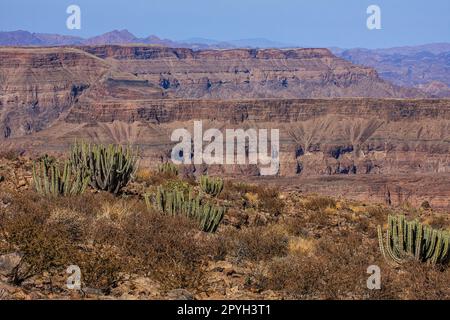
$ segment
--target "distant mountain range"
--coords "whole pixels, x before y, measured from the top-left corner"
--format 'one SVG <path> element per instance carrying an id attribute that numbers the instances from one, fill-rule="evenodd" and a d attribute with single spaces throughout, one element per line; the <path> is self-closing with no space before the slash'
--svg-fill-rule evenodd
<path id="1" fill-rule="evenodd" d="M 407 87 L 416 87 L 432 95 L 440 97 L 450 97 L 450 43 L 436 43 L 427 45 L 379 49 L 347 49 L 331 48 L 331 51 L 338 56 L 353 63 L 371 67 L 377 70 L 379 74 L 382 78 L 400 86 Z"/>
<path id="2" fill-rule="evenodd" d="M 4 32 L 0 32 L 0 46 L 50 46 L 85 45 L 120 44 L 138 44 L 159 45 L 171 47 L 176 47 L 196 49 L 216 49 L 239 48 L 281 48 L 294 47 L 291 45 L 282 43 L 261 38 L 226 41 L 220 41 L 209 39 L 197 38 L 193 38 L 180 41 L 175 41 L 168 39 L 162 39 L 154 35 L 143 38 L 137 37 L 125 29 L 123 30 L 114 30 L 101 35 L 85 39 L 80 37 L 54 34 L 32 33 L 23 30 Z"/>
<path id="3" fill-rule="evenodd" d="M 377 71 L 382 78 L 400 86 L 418 88 L 434 96 L 441 97 L 450 97 L 450 43 L 434 43 L 417 46 L 408 46 L 383 49 L 366 49 L 362 48 L 346 49 L 333 47 L 329 49 L 337 56 L 356 64 L 372 67 Z M 123 45 L 140 44 L 182 48 L 189 48 L 195 50 L 218 49 L 251 48 L 294 48 L 298 46 L 282 43 L 261 38 L 226 41 L 219 41 L 211 39 L 194 38 L 178 41 L 167 39 L 162 39 L 154 35 L 143 38 L 137 37 L 127 30 L 116 30 L 97 36 L 85 39 L 80 37 L 54 34 L 32 33 L 20 30 L 18 31 L 0 32 L 0 46 L 71 46 L 117 44 Z"/>

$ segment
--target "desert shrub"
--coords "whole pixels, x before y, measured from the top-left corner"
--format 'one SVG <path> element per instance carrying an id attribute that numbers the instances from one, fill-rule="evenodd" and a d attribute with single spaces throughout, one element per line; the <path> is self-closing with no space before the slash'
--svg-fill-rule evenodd
<path id="1" fill-rule="evenodd" d="M 33 210 L 28 210 L 3 213 L 1 221 L 1 229 L 6 241 L 11 245 L 11 249 L 17 250 L 22 256 L 21 262 L 14 270 L 12 277 L 15 284 L 20 284 L 25 280 L 46 271 L 51 271 L 55 269 L 60 269 L 74 263 L 75 252 L 74 241 L 77 241 L 79 235 L 77 227 L 70 224 L 66 224 L 56 220 L 49 220 L 50 214 L 37 207 Z"/>
<path id="2" fill-rule="evenodd" d="M 428 220 L 427 222 L 432 228 L 439 229 L 446 229 L 450 230 L 450 219 L 442 214 L 438 214 L 440 215 L 434 215 L 430 217 L 426 220 Z"/>
<path id="3" fill-rule="evenodd" d="M 376 241 L 367 241 L 360 235 L 354 232 L 350 232 L 337 237 L 325 236 L 315 242 L 315 247 L 312 255 L 307 255 L 295 251 L 283 257 L 279 257 L 265 263 L 265 271 L 255 275 L 258 287 L 263 290 L 271 289 L 282 292 L 288 297 L 298 299 L 448 299 L 450 295 L 450 288 L 448 284 L 450 274 L 449 270 L 413 261 L 409 264 L 402 265 L 401 269 L 391 267 L 382 260 L 379 254 Z M 378 265 L 381 269 L 381 290 L 369 290 L 365 284 L 369 275 L 366 271 L 369 265 Z"/>
<path id="4" fill-rule="evenodd" d="M 153 170 L 146 168 L 141 168 L 137 171 L 135 181 L 139 183 L 143 183 L 147 186 L 156 186 L 165 185 L 169 183 L 181 183 L 186 184 L 191 186 L 195 186 L 196 184 L 195 178 L 191 177 L 184 177 L 182 178 L 177 174 L 170 170 L 165 170 L 160 168 Z"/>
<path id="5" fill-rule="evenodd" d="M 276 216 L 282 213 L 285 206 L 284 202 L 280 198 L 278 189 L 269 187 L 265 187 L 243 183 L 238 183 L 229 181 L 225 181 L 223 192 L 219 196 L 219 198 L 230 201 L 245 208 L 252 208 L 270 213 L 275 216 Z"/>
<path id="6" fill-rule="evenodd" d="M 18 160 L 25 152 L 21 149 L 17 149 L 11 148 L 13 149 L 9 149 L 0 151 L 0 159 L 4 159 L 12 161 Z"/>
<path id="7" fill-rule="evenodd" d="M 324 228 L 333 226 L 336 222 L 333 222 L 333 216 L 328 213 L 325 207 L 325 209 L 316 211 L 311 211 L 310 209 L 307 213 L 303 213 L 303 216 L 299 217 L 297 217 L 297 221 L 299 222 L 299 226 L 307 227 L 311 229 L 312 228 L 318 228 L 316 227 Z"/>
<path id="8" fill-rule="evenodd" d="M 83 248 L 78 254 L 76 262 L 80 268 L 82 277 L 81 278 L 84 287 L 99 289 L 105 294 L 109 293 L 111 289 L 115 287 L 119 281 L 123 280 L 123 272 L 126 272 L 128 265 L 123 262 L 126 258 L 117 247 L 98 244 L 95 244 L 94 246 Z"/>
<path id="9" fill-rule="evenodd" d="M 139 167 L 134 175 L 134 179 L 133 180 L 135 186 L 137 184 L 143 187 L 148 187 L 152 185 L 156 185 L 162 183 L 162 180 L 158 179 L 159 174 L 158 172 L 149 168 L 141 167 Z M 156 184 L 155 180 L 158 180 Z M 156 177 L 157 179 L 154 178 Z"/>
<path id="10" fill-rule="evenodd" d="M 194 194 L 194 190 L 192 185 L 186 181 L 181 179 L 170 179 L 168 180 L 167 180 L 161 185 L 163 189 L 170 190 L 174 190 L 182 192 L 184 195 L 188 195 L 190 193 Z"/>
<path id="11" fill-rule="evenodd" d="M 386 219 L 388 215 L 392 213 L 392 212 L 393 211 L 388 208 L 381 206 L 377 205 L 379 206 L 368 206 L 366 210 L 369 218 L 374 222 L 378 224 L 379 224 L 383 223 Z"/>
<path id="12" fill-rule="evenodd" d="M 50 227 L 56 226 L 58 228 L 64 227 L 64 233 L 61 235 L 67 237 L 69 241 L 76 243 L 80 243 L 85 240 L 88 235 L 88 224 L 90 223 L 90 219 L 76 211 L 71 210 L 67 208 L 61 207 L 56 207 L 50 214 L 46 221 L 46 225 Z"/>
<path id="13" fill-rule="evenodd" d="M 420 206 L 420 208 L 424 209 L 425 210 L 430 210 L 431 208 L 431 206 L 429 202 L 425 200 L 425 201 L 422 202 Z"/>
<path id="14" fill-rule="evenodd" d="M 13 283 L 19 284 L 31 277 L 38 276 L 45 272 L 55 275 L 64 273 L 68 265 L 79 265 L 82 270 L 82 280 L 85 285 L 106 291 L 117 282 L 118 277 L 122 269 L 123 259 L 112 247 L 101 243 L 106 240 L 101 238 L 99 230 L 104 230 L 103 225 L 96 223 L 96 210 L 100 210 L 102 195 L 98 194 L 97 200 L 88 194 L 65 198 L 49 198 L 41 196 L 33 192 L 21 192 L 13 195 L 10 204 L 6 210 L 2 210 L 0 217 L 0 235 L 9 246 L 4 251 L 8 252 L 15 251 L 21 254 L 22 258 L 19 265 L 12 274 Z"/>
<path id="15" fill-rule="evenodd" d="M 263 188 L 256 185 L 241 182 L 237 182 L 226 180 L 224 183 L 224 187 L 222 192 L 219 196 L 219 198 L 231 201 L 237 201 L 241 200 L 246 194 L 251 193 L 259 193 L 257 192 L 263 189 Z"/>
<path id="16" fill-rule="evenodd" d="M 415 300 L 448 300 L 450 297 L 450 268 L 444 269 L 414 261 L 409 264 L 403 265 L 401 269 L 393 268 L 386 266 L 382 268 L 382 283 L 381 290 L 376 290 L 372 293 L 371 298 L 378 299 L 392 299 Z"/>
<path id="17" fill-rule="evenodd" d="M 163 289 L 184 288 L 195 291 L 202 290 L 206 273 L 205 264 L 212 259 L 222 259 L 226 254 L 226 249 L 220 236 L 199 232 L 196 223 L 187 218 L 165 216 L 148 210 L 140 199 L 118 198 L 106 192 L 98 193 L 87 193 L 73 197 L 49 198 L 30 191 L 18 193 L 2 196 L 2 200 L 8 201 L 8 208 L 0 210 L 0 248 L 3 253 L 18 252 L 23 256 L 22 262 L 13 275 L 14 281 L 18 284 L 31 277 L 40 276 L 46 271 L 52 276 L 64 274 L 68 265 L 77 265 L 81 268 L 83 286 L 100 289 L 107 294 L 121 279 L 123 274 L 133 273 L 150 277 L 160 282 Z"/>
<path id="18" fill-rule="evenodd" d="M 299 215 L 297 216 L 291 216 L 283 217 L 283 227 L 286 231 L 289 236 L 299 237 L 307 237 L 308 235 L 308 228 L 306 222 L 306 217 L 303 215 Z"/>
<path id="19" fill-rule="evenodd" d="M 347 235 L 339 239 L 329 238 L 320 239 L 316 244 L 313 255 L 307 255 L 294 252 L 284 257 L 274 259 L 267 264 L 267 271 L 264 276 L 260 275 L 258 281 L 263 288 L 281 291 L 293 298 L 300 299 L 346 299 L 358 296 L 362 298 L 368 297 L 369 293 L 366 286 L 367 275 L 366 271 L 368 266 L 373 264 L 373 254 L 377 249 L 363 244 L 362 239 L 354 235 Z"/>
<path id="20" fill-rule="evenodd" d="M 269 260 L 274 257 L 287 255 L 288 247 L 288 238 L 283 229 L 272 226 L 266 226 L 262 227 L 258 226 L 240 230 L 231 230 L 227 236 L 227 251 L 239 262 L 246 260 L 254 261 Z"/>
<path id="21" fill-rule="evenodd" d="M 256 191 L 260 200 L 260 205 L 259 203 L 258 209 L 265 211 L 277 216 L 283 212 L 284 205 L 283 201 L 279 199 L 279 191 L 274 188 L 260 188 L 256 190 Z"/>
<path id="22" fill-rule="evenodd" d="M 208 238 L 197 237 L 196 224 L 184 217 L 171 217 L 149 212 L 131 214 L 123 223 L 123 231 L 124 235 L 123 247 L 132 259 L 136 259 L 140 263 L 135 265 L 137 272 L 144 272 L 160 282 L 164 289 L 169 289 L 183 288 L 196 290 L 201 287 L 205 274 L 204 263 L 208 258 L 211 248 Z"/>
<path id="23" fill-rule="evenodd" d="M 323 210 L 327 208 L 336 208 L 337 203 L 335 199 L 329 197 L 319 196 L 314 196 L 310 198 L 303 205 L 305 209 L 314 211 L 318 211 Z"/>
<path id="24" fill-rule="evenodd" d="M 290 255 L 285 257 L 279 257 L 270 262 L 268 268 L 268 276 L 257 275 L 258 285 L 265 289 L 287 292 L 295 298 L 313 298 L 320 293 L 320 288 L 323 284 L 321 282 L 324 272 L 324 266 L 319 260 L 305 256 L 294 256 Z"/>
<path id="25" fill-rule="evenodd" d="M 154 176 L 154 171 L 148 168 L 144 168 L 140 167 L 136 172 L 135 174 L 134 181 L 136 181 L 138 183 L 146 183 L 150 181 L 151 181 L 153 174 Z"/>

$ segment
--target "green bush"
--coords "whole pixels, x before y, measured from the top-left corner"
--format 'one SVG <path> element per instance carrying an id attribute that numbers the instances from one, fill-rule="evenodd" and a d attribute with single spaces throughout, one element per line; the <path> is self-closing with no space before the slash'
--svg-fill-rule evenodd
<path id="1" fill-rule="evenodd" d="M 71 160 L 78 170 L 88 173 L 90 177 L 90 184 L 93 188 L 106 191 L 117 194 L 125 187 L 132 178 L 137 168 L 137 152 L 133 150 L 130 146 L 124 147 L 117 145 L 113 145 L 105 146 L 101 145 L 81 143 L 76 143 L 72 146 L 71 155 Z"/>

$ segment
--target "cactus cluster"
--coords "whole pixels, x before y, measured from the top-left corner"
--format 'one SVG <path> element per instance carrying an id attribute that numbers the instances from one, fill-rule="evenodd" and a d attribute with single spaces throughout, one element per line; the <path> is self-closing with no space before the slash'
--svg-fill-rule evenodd
<path id="1" fill-rule="evenodd" d="M 158 166 L 158 172 L 163 174 L 173 176 L 177 176 L 179 172 L 178 167 L 174 164 L 170 162 L 168 162 Z"/>
<path id="2" fill-rule="evenodd" d="M 448 263 L 450 254 L 449 241 L 450 243 L 450 231 L 436 230 L 429 226 L 422 224 L 418 220 L 408 221 L 401 215 L 388 216 L 388 227 L 384 244 L 382 230 L 381 226 L 378 227 L 378 234 L 380 249 L 383 255 L 388 261 L 396 264 L 400 264 L 409 259 L 416 259 L 417 261 L 426 262 L 432 264 L 443 264 Z"/>
<path id="3" fill-rule="evenodd" d="M 33 178 L 34 186 L 37 192 L 44 195 L 60 196 L 66 196 L 80 194 L 84 192 L 89 182 L 89 177 L 82 171 L 73 166 L 70 161 L 65 161 L 63 165 L 63 170 L 60 169 L 61 165 L 59 163 L 52 161 L 47 157 L 44 157 L 33 165 Z"/>
<path id="4" fill-rule="evenodd" d="M 207 203 L 203 203 L 199 196 L 194 197 L 191 190 L 186 198 L 185 194 L 181 191 L 177 190 L 166 190 L 162 187 L 158 187 L 155 201 L 153 207 L 166 214 L 175 216 L 178 215 L 184 215 L 197 221 L 201 230 L 207 232 L 215 232 L 220 223 L 221 222 L 226 211 L 225 207 L 220 207 Z M 151 208 L 152 206 L 149 195 L 144 195 L 147 207 Z"/>
<path id="5" fill-rule="evenodd" d="M 76 143 L 72 146 L 70 158 L 72 163 L 81 171 L 89 174 L 90 178 L 89 183 L 93 188 L 110 192 L 116 194 L 120 192 L 123 187 L 127 185 L 132 178 L 136 170 L 137 154 L 130 146 L 124 147 L 117 145 L 111 145 L 107 146 L 101 145 L 82 143 Z"/>
<path id="6" fill-rule="evenodd" d="M 219 178 L 211 178 L 205 175 L 200 177 L 200 186 L 202 190 L 203 191 L 208 194 L 214 197 L 218 196 L 222 191 L 224 186 L 224 182 L 223 179 Z"/>

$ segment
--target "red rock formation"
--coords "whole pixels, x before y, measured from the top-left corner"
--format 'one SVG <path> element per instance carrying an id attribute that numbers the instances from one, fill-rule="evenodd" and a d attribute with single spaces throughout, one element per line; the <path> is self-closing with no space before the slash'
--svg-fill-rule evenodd
<path id="1" fill-rule="evenodd" d="M 342 59 L 336 58 L 328 49 L 292 49 L 288 50 L 268 49 L 261 50 L 249 49 L 214 50 L 194 51 L 189 49 L 143 46 L 97 46 L 79 48 L 104 59 L 109 58 L 117 62 L 121 71 L 132 73 L 154 84 L 159 84 L 169 95 L 179 98 L 203 98 L 226 99 L 261 98 L 308 98 L 331 97 L 409 97 L 421 95 L 418 91 L 396 87 L 380 79 L 374 69 L 354 65 Z"/>

